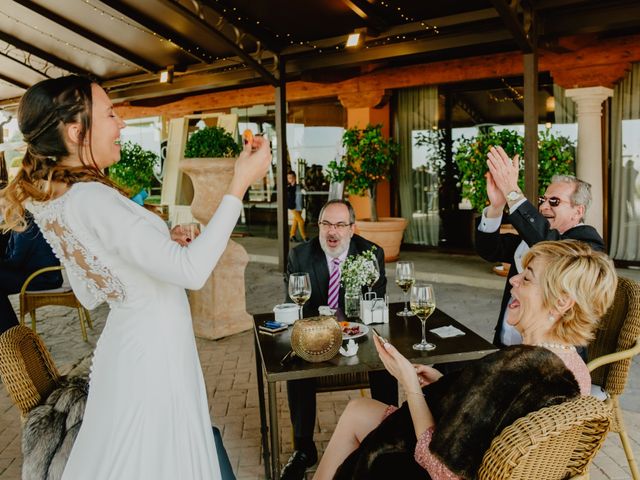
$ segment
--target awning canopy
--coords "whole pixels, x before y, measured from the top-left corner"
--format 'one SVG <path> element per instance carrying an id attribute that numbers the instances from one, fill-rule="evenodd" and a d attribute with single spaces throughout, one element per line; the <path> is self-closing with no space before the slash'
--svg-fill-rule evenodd
<path id="1" fill-rule="evenodd" d="M 402 65 L 514 50 L 529 51 L 537 43 L 553 50 L 559 37 L 584 33 L 612 36 L 636 32 L 640 24 L 640 3 L 636 0 L 534 0 L 512 2 L 508 0 L 422 1 L 408 0 L 3 0 L 0 15 L 0 107 L 14 107 L 25 89 L 42 79 L 75 73 L 92 75 L 107 89 L 115 102 L 149 103 L 160 97 L 180 96 L 198 92 L 279 83 L 278 61 L 285 60 L 287 80 L 300 79 L 331 83 L 382 66 Z M 345 47 L 347 35 L 360 32 L 360 44 L 354 48 Z M 162 71 L 168 71 L 169 83 L 159 83 Z"/>

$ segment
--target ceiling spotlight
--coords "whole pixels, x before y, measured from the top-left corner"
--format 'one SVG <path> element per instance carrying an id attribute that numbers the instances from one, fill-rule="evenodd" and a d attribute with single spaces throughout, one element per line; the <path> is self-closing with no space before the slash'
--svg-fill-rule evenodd
<path id="1" fill-rule="evenodd" d="M 355 47 L 359 44 L 360 40 L 360 33 L 351 33 L 353 34 L 349 34 L 348 39 L 347 37 L 346 47 Z"/>
<path id="2" fill-rule="evenodd" d="M 171 83 L 173 82 L 174 74 L 174 66 L 172 65 L 168 66 L 166 70 L 161 71 L 160 76 L 160 83 Z"/>

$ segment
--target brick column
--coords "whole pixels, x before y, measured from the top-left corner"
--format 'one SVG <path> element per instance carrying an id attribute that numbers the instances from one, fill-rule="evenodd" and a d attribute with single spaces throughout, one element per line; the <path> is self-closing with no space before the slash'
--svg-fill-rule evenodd
<path id="1" fill-rule="evenodd" d="M 603 232 L 603 189 L 602 180 L 603 176 L 602 155 L 602 128 L 601 124 L 602 110 L 602 103 L 609 97 L 613 95 L 613 89 L 598 86 L 597 87 L 577 88 L 566 90 L 566 96 L 574 101 L 577 105 L 578 137 L 576 172 L 577 177 L 591 184 L 592 203 L 586 215 L 585 222 L 595 228 L 602 236 Z"/>

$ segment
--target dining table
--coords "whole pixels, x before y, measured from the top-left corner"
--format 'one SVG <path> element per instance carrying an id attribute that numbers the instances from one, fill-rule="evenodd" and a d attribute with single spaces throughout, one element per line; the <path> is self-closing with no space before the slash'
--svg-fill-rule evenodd
<path id="1" fill-rule="evenodd" d="M 385 369 L 374 346 L 372 327 L 390 342 L 407 358 L 413 363 L 426 364 L 450 364 L 478 359 L 497 350 L 494 345 L 463 324 L 437 308 L 427 321 L 426 339 L 437 346 L 433 351 L 417 351 L 411 347 L 421 339 L 421 323 L 417 316 L 401 317 L 396 315 L 405 305 L 401 302 L 389 304 L 389 322 L 366 325 L 361 324 L 360 335 L 353 340 L 359 344 L 357 354 L 348 357 L 339 354 L 327 361 L 312 363 L 291 355 L 291 326 L 284 331 L 272 334 L 263 332 L 259 327 L 268 321 L 275 320 L 272 312 L 253 315 L 256 367 L 262 443 L 266 479 L 278 479 L 280 474 L 277 382 L 350 373 L 375 371 Z M 464 334 L 443 339 L 430 330 L 446 326 L 452 326 Z M 267 398 L 265 402 L 265 381 L 266 381 Z"/>

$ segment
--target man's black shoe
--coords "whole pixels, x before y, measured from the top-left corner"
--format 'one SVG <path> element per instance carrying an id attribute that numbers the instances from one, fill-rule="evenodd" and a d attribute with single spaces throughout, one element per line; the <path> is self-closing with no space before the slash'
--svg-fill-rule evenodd
<path id="1" fill-rule="evenodd" d="M 280 480 L 303 480 L 307 468 L 310 467 L 316 463 L 317 459 L 312 459 L 304 452 L 297 450 L 295 450 L 284 467 L 281 473 Z"/>

